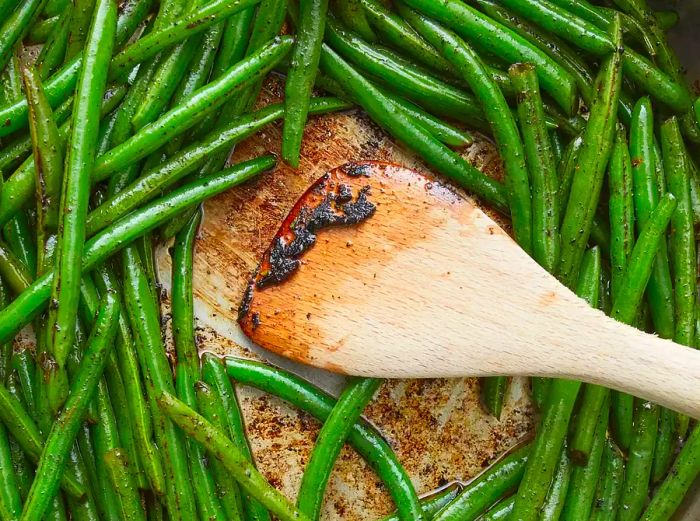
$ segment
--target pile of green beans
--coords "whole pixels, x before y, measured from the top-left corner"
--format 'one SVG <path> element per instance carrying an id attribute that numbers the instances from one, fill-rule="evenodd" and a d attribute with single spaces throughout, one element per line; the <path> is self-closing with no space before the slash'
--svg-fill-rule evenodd
<path id="1" fill-rule="evenodd" d="M 201 203 L 274 167 L 278 160 L 270 154 L 227 165 L 230 148 L 279 120 L 282 128 L 280 159 L 296 169 L 304 153 L 304 132 L 308 117 L 356 107 L 424 163 L 511 220 L 513 237 L 539 264 L 589 303 L 617 320 L 695 349 L 700 335 L 696 230 L 700 225 L 700 181 L 698 177 L 700 100 L 694 97 L 665 33 L 679 18 L 672 11 L 655 11 L 643 0 L 215 0 L 0 0 L 0 520 L 144 520 L 149 519 L 319 520 L 331 472 L 344 444 L 351 445 L 381 479 L 397 510 L 384 520 L 665 521 L 671 519 L 700 471 L 700 424 L 673 411 L 602 387 L 564 380 L 532 379 L 532 398 L 539 415 L 534 439 L 514 447 L 468 483 L 455 483 L 423 499 L 388 442 L 361 415 L 383 382 L 375 379 L 351 379 L 337 399 L 293 374 L 264 363 L 198 353 L 195 331 L 193 275 L 198 231 L 205 219 Z M 276 490 L 257 469 L 235 387 L 252 386 L 306 412 L 323 424 L 294 499 Z M 170 240 L 172 353 L 166 352 L 154 250 Z M 465 158 L 475 130 L 491 136 L 503 162 L 503 180 L 488 177 Z M 497 418 L 509 414 L 508 378 L 496 377 L 481 381 L 483 407 Z M 270 71 L 285 75 L 284 100 L 262 106 L 256 102 Z M 34 330 L 35 349 L 13 349 L 13 340 L 25 326 Z"/>

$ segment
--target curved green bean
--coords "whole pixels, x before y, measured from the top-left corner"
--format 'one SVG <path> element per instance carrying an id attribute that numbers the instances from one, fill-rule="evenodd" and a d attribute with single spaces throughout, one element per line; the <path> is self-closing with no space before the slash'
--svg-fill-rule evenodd
<path id="1" fill-rule="evenodd" d="M 94 393 L 105 366 L 106 362 L 117 328 L 117 318 L 119 311 L 119 301 L 112 295 L 107 294 L 103 299 L 87 347 L 64 408 L 49 434 L 36 472 L 36 476 L 31 488 L 21 516 L 22 521 L 41 520 L 55 494 L 57 493 L 62 472 L 68 458 L 69 452 L 83 421 L 83 415 Z"/>
<path id="2" fill-rule="evenodd" d="M 575 175 L 572 182 L 571 191 L 561 227 L 561 252 L 558 272 L 558 276 L 565 285 L 572 287 L 577 279 L 582 257 L 589 237 L 603 182 L 605 170 L 611 153 L 621 83 L 621 53 L 619 48 L 605 59 L 596 80 L 595 96 L 583 137 L 583 142 L 575 163 Z M 620 45 L 621 35 L 619 21 L 615 25 L 614 38 Z"/>
<path id="3" fill-rule="evenodd" d="M 225 362 L 228 374 L 237 382 L 255 387 L 280 398 L 305 411 L 323 423 L 328 418 L 335 403 L 335 399 L 297 376 L 258 362 L 235 358 L 226 358 Z M 410 479 L 388 444 L 368 422 L 361 420 L 353 426 L 348 435 L 348 441 L 377 473 L 386 486 L 396 505 L 400 520 L 409 521 L 421 518 L 422 508 Z"/>
<path id="4" fill-rule="evenodd" d="M 368 379 L 357 379 L 349 383 L 340 396 L 336 404 L 325 422 L 319 434 L 303 475 L 297 501 L 299 510 L 313 520 L 319 519 L 323 497 L 332 469 L 350 431 L 381 384 L 383 380 L 366 378 Z"/>
<path id="5" fill-rule="evenodd" d="M 460 490 L 460 486 L 453 484 L 447 486 L 425 498 L 421 498 L 421 506 L 426 520 L 432 520 L 435 514 L 445 506 L 455 499 Z M 381 518 L 381 521 L 399 521 L 398 513 L 393 513 Z"/>
<path id="6" fill-rule="evenodd" d="M 310 99 L 319 64 L 328 7 L 328 0 L 308 0 L 300 3 L 300 15 L 295 45 L 292 52 L 290 66 L 285 85 L 285 114 L 282 135 L 281 155 L 284 160 L 295 168 L 298 167 L 303 131 L 307 118 Z"/>
<path id="7" fill-rule="evenodd" d="M 205 419 L 169 393 L 164 391 L 157 401 L 164 413 L 190 436 L 199 442 L 215 457 L 220 460 L 242 487 L 282 521 L 309 521 L 308 517 L 301 512 L 284 496 L 269 484 L 262 475 L 233 444 L 224 434 Z"/>

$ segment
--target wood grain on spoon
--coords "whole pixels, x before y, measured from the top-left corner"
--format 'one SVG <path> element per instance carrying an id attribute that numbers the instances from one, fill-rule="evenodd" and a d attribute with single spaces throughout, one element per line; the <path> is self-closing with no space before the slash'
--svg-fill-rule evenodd
<path id="1" fill-rule="evenodd" d="M 349 163 L 326 174 L 299 199 L 280 229 L 251 282 L 238 319 L 244 331 L 256 343 L 295 360 L 343 373 L 384 377 L 424 377 L 477 376 L 500 374 L 573 378 L 621 389 L 700 418 L 700 353 L 644 333 L 610 319 L 581 300 L 542 269 L 472 202 L 421 173 L 384 162 Z M 347 215 L 342 205 L 361 202 L 363 196 L 374 210 L 353 225 L 322 228 L 314 218 L 323 202 L 322 214 L 332 210 L 338 223 Z M 299 249 L 294 241 L 299 235 L 307 247 Z"/>

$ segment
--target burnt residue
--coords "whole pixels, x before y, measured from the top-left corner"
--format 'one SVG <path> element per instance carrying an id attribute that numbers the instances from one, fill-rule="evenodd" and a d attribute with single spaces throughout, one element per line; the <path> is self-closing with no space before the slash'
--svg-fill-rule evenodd
<path id="1" fill-rule="evenodd" d="M 353 192 L 351 185 L 342 181 L 343 176 L 358 177 L 362 176 L 369 177 L 372 168 L 366 164 L 349 163 L 330 173 L 326 174 L 313 184 L 299 200 L 282 225 L 245 291 L 239 311 L 239 320 L 249 314 L 254 291 L 272 285 L 278 284 L 289 278 L 300 267 L 302 255 L 316 243 L 318 232 L 326 227 L 356 225 L 370 218 L 376 210 L 376 205 L 371 202 L 371 186 L 368 182 Z M 260 315 L 251 317 L 253 329 L 260 324 Z"/>

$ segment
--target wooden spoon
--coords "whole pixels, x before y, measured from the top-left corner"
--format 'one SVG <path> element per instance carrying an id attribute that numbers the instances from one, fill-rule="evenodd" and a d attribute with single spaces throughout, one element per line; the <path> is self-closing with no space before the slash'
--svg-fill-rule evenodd
<path id="1" fill-rule="evenodd" d="M 621 390 L 700 418 L 700 352 L 667 341 L 612 320 L 586 304 L 533 261 L 492 219 L 472 202 L 445 185 L 418 172 L 385 162 L 348 163 L 326 174 L 309 188 L 288 214 L 249 285 L 240 308 L 239 325 L 253 341 L 288 358 L 340 373 L 387 378 L 522 375 L 573 378 Z"/>

